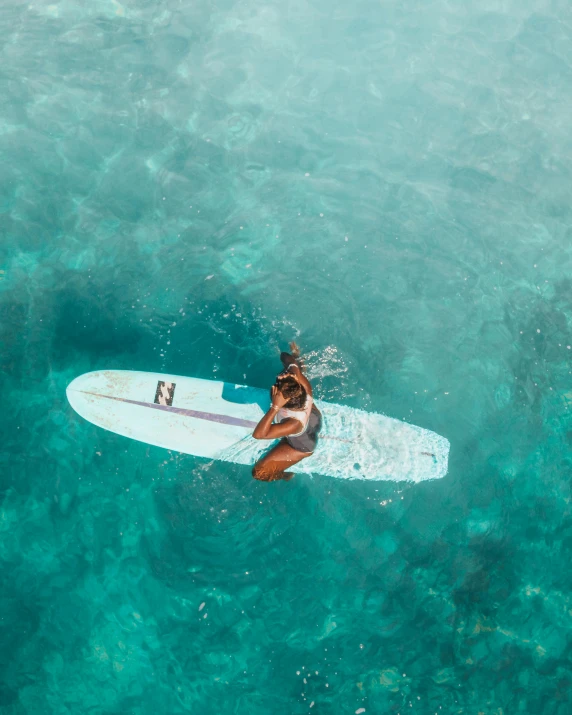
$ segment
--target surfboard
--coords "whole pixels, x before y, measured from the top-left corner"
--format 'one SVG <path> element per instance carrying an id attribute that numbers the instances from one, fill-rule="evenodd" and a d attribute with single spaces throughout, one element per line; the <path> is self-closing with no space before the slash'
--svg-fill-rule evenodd
<path id="1" fill-rule="evenodd" d="M 271 446 L 272 442 L 252 439 L 253 429 L 269 407 L 269 390 L 211 380 L 150 372 L 114 370 L 103 370 L 80 375 L 67 386 L 67 400 L 78 414 L 97 426 L 126 437 L 163 448 L 204 458 L 251 465 Z M 388 480 L 417 482 L 443 477 L 448 469 L 449 441 L 435 433 L 390 417 L 315 399 L 316 404 L 322 413 L 323 425 L 317 449 L 313 455 L 296 465 L 296 471 L 346 479 Z"/>

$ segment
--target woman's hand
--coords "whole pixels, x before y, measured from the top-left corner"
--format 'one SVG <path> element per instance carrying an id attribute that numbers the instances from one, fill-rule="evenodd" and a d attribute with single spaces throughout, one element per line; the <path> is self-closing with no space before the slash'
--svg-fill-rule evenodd
<path id="1" fill-rule="evenodd" d="M 300 349 L 298 345 L 297 345 L 295 341 L 291 341 L 289 344 L 290 350 L 293 357 L 298 358 L 300 357 Z"/>
<path id="2" fill-rule="evenodd" d="M 278 410 L 286 404 L 287 400 L 282 394 L 278 388 L 274 385 L 271 390 L 272 402 L 270 409 L 266 412 L 257 425 L 254 430 L 253 435 L 254 439 L 278 439 L 299 432 L 303 426 L 299 420 L 292 418 L 288 418 L 277 424 L 272 424 Z"/>
<path id="3" fill-rule="evenodd" d="M 290 342 L 290 347 L 291 353 L 283 352 L 280 353 L 280 359 L 286 372 L 291 365 L 297 365 L 303 372 L 305 368 L 304 362 L 300 355 L 300 349 L 295 342 Z"/>
<path id="4" fill-rule="evenodd" d="M 305 370 L 305 366 L 304 361 L 301 355 L 300 349 L 296 342 L 292 341 L 289 345 L 292 355 L 295 360 L 295 364 L 303 371 Z"/>
<path id="5" fill-rule="evenodd" d="M 272 406 L 278 409 L 282 408 L 286 403 L 288 401 L 279 390 L 276 385 L 273 385 L 271 390 Z"/>

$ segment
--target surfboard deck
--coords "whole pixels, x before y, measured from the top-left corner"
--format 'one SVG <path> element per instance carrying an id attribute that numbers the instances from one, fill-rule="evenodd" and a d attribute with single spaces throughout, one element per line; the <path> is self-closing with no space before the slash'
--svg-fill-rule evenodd
<path id="1" fill-rule="evenodd" d="M 252 438 L 252 431 L 269 406 L 269 390 L 204 379 L 140 371 L 103 370 L 80 375 L 67 386 L 67 398 L 74 410 L 85 419 L 102 428 L 145 443 L 195 456 L 251 465 L 274 443 Z M 323 425 L 317 449 L 313 455 L 296 465 L 296 471 L 347 479 L 389 480 L 418 482 L 445 476 L 448 466 L 449 442 L 435 433 L 380 414 L 316 400 L 323 417 Z"/>

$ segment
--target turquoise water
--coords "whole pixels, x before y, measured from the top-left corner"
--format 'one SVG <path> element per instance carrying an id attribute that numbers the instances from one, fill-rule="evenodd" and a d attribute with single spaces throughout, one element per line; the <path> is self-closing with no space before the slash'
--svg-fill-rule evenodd
<path id="1" fill-rule="evenodd" d="M 96 0 L 88 3 L 7 0 L 0 9 L 0 292 L 2 389 L 0 499 L 0 711 L 3 715 L 209 713 L 261 715 L 399 714 L 569 715 L 572 701 L 571 453 L 572 235 L 571 183 L 572 7 L 561 0 L 464 1 L 307 2 Z M 164 371 L 265 387 L 274 379 L 278 352 L 292 337 L 300 341 L 320 398 L 397 417 L 441 434 L 452 442 L 448 476 L 421 484 L 351 481 L 299 474 L 291 483 L 259 484 L 247 468 L 168 453 L 100 430 L 72 413 L 64 388 L 79 373 L 104 368 Z"/>

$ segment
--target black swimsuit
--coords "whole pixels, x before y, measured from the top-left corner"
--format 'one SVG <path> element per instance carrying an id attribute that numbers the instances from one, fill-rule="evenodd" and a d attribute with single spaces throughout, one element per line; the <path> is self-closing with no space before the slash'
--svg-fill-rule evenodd
<path id="1" fill-rule="evenodd" d="M 312 407 L 306 428 L 302 434 L 294 436 L 286 436 L 285 439 L 290 446 L 297 451 L 305 453 L 311 453 L 315 450 L 318 440 L 318 436 L 322 426 L 322 421 L 321 414 L 314 404 Z"/>

